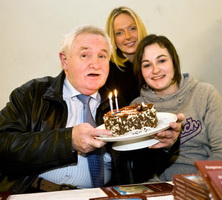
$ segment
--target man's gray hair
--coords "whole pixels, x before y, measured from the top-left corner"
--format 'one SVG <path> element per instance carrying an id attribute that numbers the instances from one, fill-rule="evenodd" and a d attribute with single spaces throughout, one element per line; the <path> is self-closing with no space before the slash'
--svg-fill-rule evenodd
<path id="1" fill-rule="evenodd" d="M 65 35 L 62 43 L 60 52 L 64 53 L 68 50 L 69 50 L 73 42 L 73 41 L 78 35 L 83 34 L 93 34 L 100 35 L 104 37 L 109 47 L 111 53 L 111 49 L 112 47 L 111 42 L 109 37 L 104 30 L 95 26 L 91 25 L 83 25 L 75 28 L 71 31 Z"/>

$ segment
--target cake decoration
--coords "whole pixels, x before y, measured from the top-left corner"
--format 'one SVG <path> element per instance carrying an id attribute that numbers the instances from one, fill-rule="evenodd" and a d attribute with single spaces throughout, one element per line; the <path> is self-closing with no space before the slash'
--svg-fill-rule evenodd
<path id="1" fill-rule="evenodd" d="M 103 116 L 105 128 L 112 131 L 113 132 L 113 136 L 123 135 L 127 132 L 135 130 L 145 128 L 143 127 L 155 128 L 158 124 L 158 120 L 156 114 L 156 109 L 154 105 L 150 103 L 148 104 L 143 104 L 145 103 L 137 104 L 139 103 L 124 107 L 118 110 L 116 109 L 108 112 Z"/>

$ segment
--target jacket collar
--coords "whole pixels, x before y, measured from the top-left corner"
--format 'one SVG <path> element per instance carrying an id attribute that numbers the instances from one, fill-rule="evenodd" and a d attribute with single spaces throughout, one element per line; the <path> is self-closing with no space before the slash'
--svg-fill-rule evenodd
<path id="1" fill-rule="evenodd" d="M 48 89 L 43 96 L 45 98 L 50 99 L 54 99 L 63 100 L 62 93 L 63 95 L 63 85 L 65 78 L 65 74 L 63 70 L 57 77 L 56 76 L 52 82 L 52 84 Z M 99 89 L 99 92 L 101 96 L 101 103 L 107 100 L 108 99 L 108 95 L 110 91 L 107 87 L 103 86 L 103 87 Z"/>
<path id="2" fill-rule="evenodd" d="M 63 99 L 62 95 L 63 85 L 65 77 L 65 74 L 63 70 L 58 76 L 54 78 L 51 85 L 47 90 L 43 96 L 44 98 L 51 99 L 56 99 L 61 100 Z"/>

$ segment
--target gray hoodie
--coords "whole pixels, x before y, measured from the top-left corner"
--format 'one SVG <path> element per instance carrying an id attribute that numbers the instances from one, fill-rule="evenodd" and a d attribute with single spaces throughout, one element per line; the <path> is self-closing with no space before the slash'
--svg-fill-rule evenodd
<path id="1" fill-rule="evenodd" d="M 196 169 L 194 165 L 194 160 L 222 160 L 222 98 L 216 89 L 211 85 L 207 83 L 202 83 L 190 77 L 189 74 L 183 74 L 179 89 L 176 93 L 170 95 L 160 96 L 155 94 L 152 90 L 147 87 L 141 89 L 140 96 L 134 100 L 133 100 L 131 104 L 144 102 L 145 103 L 153 103 L 156 107 L 158 112 L 168 112 L 176 114 L 184 113 L 186 117 L 183 123 L 183 130 L 181 133 L 180 138 L 181 142 L 180 149 L 177 155 L 174 155 L 168 164 L 169 165 L 166 169 L 159 177 L 163 180 L 168 181 L 172 180 L 173 173 L 174 174 L 196 173 Z"/>

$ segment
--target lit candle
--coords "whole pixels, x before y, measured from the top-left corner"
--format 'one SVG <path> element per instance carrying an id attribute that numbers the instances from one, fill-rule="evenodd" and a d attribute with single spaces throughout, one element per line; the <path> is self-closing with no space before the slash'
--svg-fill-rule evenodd
<path id="1" fill-rule="evenodd" d="M 110 92 L 109 97 L 109 101 L 111 112 L 112 115 L 114 115 L 113 108 L 112 93 L 112 92 Z"/>
<path id="2" fill-rule="evenodd" d="M 114 92 L 115 98 L 115 102 L 117 111 L 115 112 L 119 113 L 120 111 L 119 110 L 118 103 L 117 94 L 117 90 L 115 88 Z"/>

